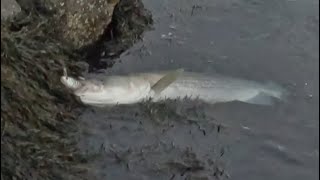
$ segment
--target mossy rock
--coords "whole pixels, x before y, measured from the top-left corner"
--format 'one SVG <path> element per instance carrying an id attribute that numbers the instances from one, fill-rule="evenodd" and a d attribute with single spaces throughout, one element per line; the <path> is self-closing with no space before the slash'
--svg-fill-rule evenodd
<path id="1" fill-rule="evenodd" d="M 77 130 L 76 125 L 77 110 L 84 108 L 75 98 L 60 82 L 60 77 L 63 73 L 62 66 L 66 66 L 71 76 L 79 76 L 82 71 L 77 62 L 83 61 L 85 56 L 77 51 L 79 44 L 75 45 L 73 40 L 63 38 L 63 31 L 59 28 L 65 23 L 58 20 L 65 17 L 56 6 L 59 1 L 35 0 L 17 0 L 23 11 L 22 15 L 15 18 L 13 22 L 5 21 L 1 23 L 1 143 L 1 179 L 93 179 L 86 176 L 89 169 L 85 163 L 89 158 L 79 153 L 74 144 L 74 140 L 70 133 Z M 100 37 L 98 41 L 92 40 L 91 46 L 100 47 L 100 41 L 111 45 L 103 47 L 109 51 L 113 51 L 119 47 L 119 52 L 128 47 L 120 43 L 126 38 L 133 39 L 143 33 L 143 27 L 137 26 L 139 30 L 129 30 L 139 34 L 132 34 L 128 36 L 118 28 L 122 28 L 117 22 L 123 22 L 133 25 L 132 20 L 130 13 L 118 20 L 112 19 L 111 23 L 116 34 L 113 40 Z M 116 7 L 120 13 L 123 5 L 137 9 L 130 1 L 123 0 Z M 77 37 L 85 42 L 89 42 L 78 33 Z M 111 16 L 116 19 L 120 16 Z"/>
<path id="2" fill-rule="evenodd" d="M 2 149 L 1 152 L 1 171 L 2 179 L 9 179 L 14 178 L 21 179 L 25 178 L 30 179 L 55 179 L 54 177 L 61 179 L 65 175 L 72 175 L 74 179 L 77 179 L 77 175 L 65 173 L 64 168 L 70 169 L 71 165 L 75 162 L 73 157 L 76 150 L 72 145 L 72 141 L 68 136 L 68 132 L 73 129 L 75 116 L 71 114 L 73 109 L 81 106 L 67 90 L 58 82 L 62 72 L 61 68 L 63 60 L 70 60 L 65 63 L 69 66 L 74 62 L 72 55 L 72 50 L 65 47 L 53 38 L 46 38 L 45 29 L 49 28 L 47 24 L 35 21 L 34 24 L 28 26 L 18 32 L 10 31 L 6 24 L 2 24 L 1 29 L 1 122 L 2 125 L 1 136 Z M 38 39 L 46 39 L 46 41 L 42 41 Z M 66 159 L 65 156 L 71 156 Z"/>

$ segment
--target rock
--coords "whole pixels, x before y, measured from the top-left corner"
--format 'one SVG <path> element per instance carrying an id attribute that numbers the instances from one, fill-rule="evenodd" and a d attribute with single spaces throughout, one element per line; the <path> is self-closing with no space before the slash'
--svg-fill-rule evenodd
<path id="1" fill-rule="evenodd" d="M 60 0 L 60 3 L 58 4 L 59 8 L 63 15 L 62 23 L 62 34 L 63 38 L 70 42 L 77 48 L 84 47 L 82 46 L 88 45 L 96 41 L 104 32 L 107 27 L 111 21 L 114 9 L 117 4 L 118 4 L 119 0 L 66 0 Z"/>
<path id="2" fill-rule="evenodd" d="M 14 16 L 20 12 L 21 12 L 21 8 L 19 4 L 14 0 L 1 0 L 1 20 L 5 20 Z"/>

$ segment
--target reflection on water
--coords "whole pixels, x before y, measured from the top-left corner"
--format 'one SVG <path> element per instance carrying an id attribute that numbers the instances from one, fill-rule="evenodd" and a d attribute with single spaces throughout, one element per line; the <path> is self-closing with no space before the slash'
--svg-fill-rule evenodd
<path id="1" fill-rule="evenodd" d="M 96 160 L 93 164 L 99 173 L 98 177 L 137 179 L 180 179 L 193 176 L 214 178 L 215 172 L 227 171 L 232 179 L 273 179 L 277 180 L 290 179 L 316 179 L 320 176 L 318 170 L 319 164 L 319 76 L 319 30 L 318 1 L 314 0 L 299 1 L 279 0 L 264 1 L 256 0 L 199 0 L 170 0 L 159 1 L 145 1 L 145 5 L 153 12 L 155 23 L 155 30 L 146 33 L 143 42 L 138 43 L 121 56 L 120 61 L 111 69 L 106 70 L 108 74 L 171 69 L 183 67 L 188 70 L 199 72 L 217 72 L 221 74 L 259 81 L 271 80 L 290 88 L 291 95 L 287 103 L 269 107 L 254 106 L 242 103 L 228 103 L 211 106 L 197 102 L 187 103 L 181 102 L 173 106 L 170 102 L 154 107 L 149 107 L 138 105 L 107 110 L 87 110 L 79 120 L 84 132 L 79 135 L 80 139 L 79 148 L 99 149 L 102 143 L 108 149 L 106 157 Z M 222 123 L 228 132 L 217 133 L 217 127 L 210 129 L 210 121 Z M 197 120 L 204 119 L 200 127 L 189 119 Z M 224 152 L 223 159 L 219 158 L 222 149 L 227 147 L 228 151 Z M 124 155 L 112 155 L 110 148 L 117 152 Z M 145 155 L 137 154 L 139 149 L 143 149 Z M 192 115 L 180 116 L 190 111 Z M 187 108 L 192 103 L 194 108 Z"/>

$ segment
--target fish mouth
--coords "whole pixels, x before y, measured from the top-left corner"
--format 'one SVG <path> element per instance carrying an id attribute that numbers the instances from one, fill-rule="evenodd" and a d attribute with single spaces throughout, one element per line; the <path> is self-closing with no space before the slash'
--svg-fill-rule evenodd
<path id="1" fill-rule="evenodd" d="M 64 76 L 63 75 L 60 79 L 60 82 L 65 86 L 69 88 L 68 79 L 68 77 Z"/>
<path id="2" fill-rule="evenodd" d="M 66 80 L 67 78 L 65 76 L 61 76 L 60 78 L 60 82 L 66 86 Z"/>
<path id="3" fill-rule="evenodd" d="M 63 76 L 60 79 L 61 83 L 66 87 L 73 90 L 79 89 L 82 85 L 82 83 L 81 83 L 77 80 L 71 77 Z"/>

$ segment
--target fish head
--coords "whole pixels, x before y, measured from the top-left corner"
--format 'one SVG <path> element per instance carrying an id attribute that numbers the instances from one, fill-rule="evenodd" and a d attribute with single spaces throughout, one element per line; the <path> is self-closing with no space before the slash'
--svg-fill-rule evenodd
<path id="1" fill-rule="evenodd" d="M 70 89 L 75 90 L 81 87 L 82 86 L 81 82 L 71 77 L 65 76 L 66 75 L 62 76 L 61 76 L 60 80 L 62 84 L 66 86 L 66 87 Z"/>
<path id="2" fill-rule="evenodd" d="M 61 75 L 60 82 L 66 86 L 67 86 L 68 77 L 66 76 L 62 76 Z"/>

